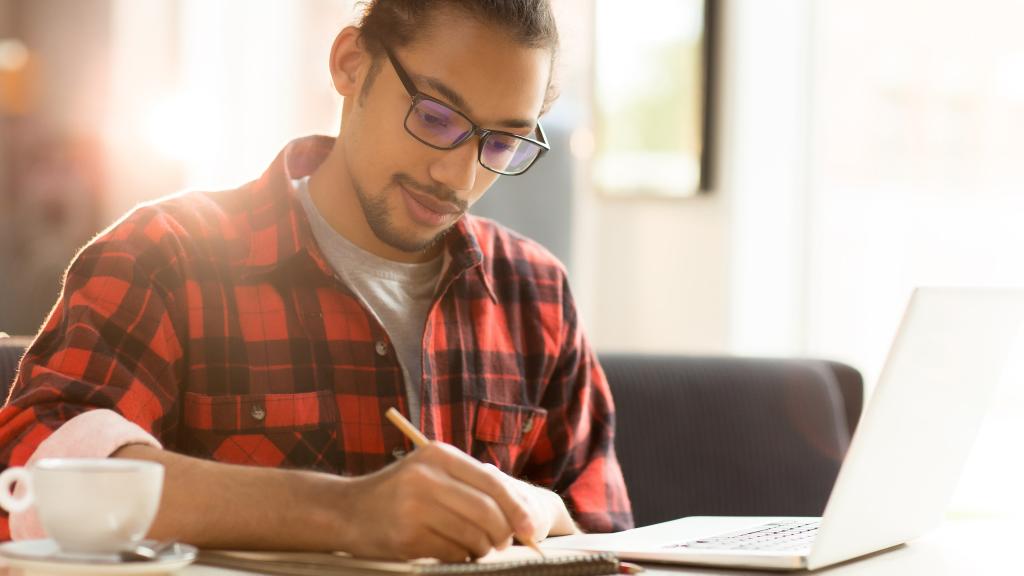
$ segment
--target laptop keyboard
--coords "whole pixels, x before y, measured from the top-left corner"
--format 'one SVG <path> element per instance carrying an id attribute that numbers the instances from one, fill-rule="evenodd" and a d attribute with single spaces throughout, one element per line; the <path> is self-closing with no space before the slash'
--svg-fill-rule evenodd
<path id="1" fill-rule="evenodd" d="M 679 544 L 670 545 L 669 548 L 711 549 L 718 550 L 793 551 L 808 550 L 816 535 L 821 520 L 791 520 L 774 522 L 755 527 Z"/>

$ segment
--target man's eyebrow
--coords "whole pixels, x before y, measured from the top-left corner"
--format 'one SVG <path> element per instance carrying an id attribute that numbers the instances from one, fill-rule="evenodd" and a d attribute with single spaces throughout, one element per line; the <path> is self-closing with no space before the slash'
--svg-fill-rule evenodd
<path id="1" fill-rule="evenodd" d="M 433 90 L 442 96 L 462 112 L 467 115 L 472 116 L 472 111 L 467 101 L 456 91 L 448 86 L 440 80 L 429 76 L 415 75 L 415 80 L 425 83 Z M 505 119 L 496 123 L 497 126 L 511 129 L 522 128 L 526 128 L 533 129 L 536 125 L 536 121 L 529 119 Z"/>

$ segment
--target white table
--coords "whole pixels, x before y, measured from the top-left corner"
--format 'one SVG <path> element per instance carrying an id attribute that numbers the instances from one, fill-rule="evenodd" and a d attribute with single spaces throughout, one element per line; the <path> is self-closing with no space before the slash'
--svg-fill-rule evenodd
<path id="1" fill-rule="evenodd" d="M 1019 546 L 1021 531 L 1017 524 L 1015 535 L 1010 522 L 988 519 L 948 521 L 934 531 L 902 547 L 814 572 L 829 576 L 912 576 L 920 574 L 925 576 L 1024 573 L 1012 569 L 1021 562 L 1014 553 Z M 646 565 L 651 576 L 660 574 L 727 575 L 765 575 L 770 573 L 755 571 L 718 570 Z"/>
<path id="2" fill-rule="evenodd" d="M 930 576 L 979 574 L 991 573 L 996 574 L 1024 573 L 1017 555 L 1023 530 L 1020 525 L 1007 520 L 981 518 L 950 520 L 931 533 L 900 548 L 815 572 L 829 576 L 913 576 L 918 574 Z M 646 575 L 726 575 L 730 576 L 753 575 L 764 576 L 772 574 L 768 572 L 708 569 L 654 565 L 648 564 Z M 195 565 L 177 573 L 181 576 L 238 576 L 252 573 Z M 22 572 L 0 566 L 0 576 L 23 576 Z"/>

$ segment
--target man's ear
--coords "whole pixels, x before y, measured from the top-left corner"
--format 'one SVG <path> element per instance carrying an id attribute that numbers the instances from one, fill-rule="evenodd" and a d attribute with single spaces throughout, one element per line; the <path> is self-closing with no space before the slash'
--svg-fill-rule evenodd
<path id="1" fill-rule="evenodd" d="M 338 35 L 333 44 L 330 55 L 330 70 L 334 87 L 341 96 L 351 96 L 360 90 L 372 60 L 371 56 L 367 51 L 359 29 L 353 26 L 347 26 Z"/>

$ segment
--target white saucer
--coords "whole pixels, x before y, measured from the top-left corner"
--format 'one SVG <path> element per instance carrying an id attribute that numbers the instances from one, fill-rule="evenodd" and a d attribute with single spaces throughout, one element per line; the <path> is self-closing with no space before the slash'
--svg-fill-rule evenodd
<path id="1" fill-rule="evenodd" d="M 72 574 L 137 575 L 170 573 L 181 569 L 192 563 L 198 554 L 196 548 L 186 544 L 178 544 L 175 550 L 162 553 L 157 560 L 124 562 L 115 554 L 75 554 L 61 552 L 55 542 L 50 539 L 35 540 L 13 541 L 0 544 L 0 555 L 10 567 L 20 568 L 31 573 L 56 574 Z"/>

